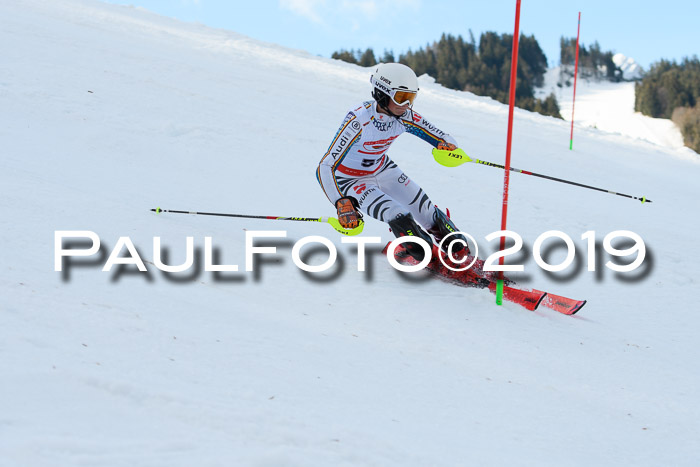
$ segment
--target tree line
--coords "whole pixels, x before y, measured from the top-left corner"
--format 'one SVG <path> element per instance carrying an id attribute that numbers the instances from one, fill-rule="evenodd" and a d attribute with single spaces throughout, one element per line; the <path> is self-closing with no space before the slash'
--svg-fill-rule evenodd
<path id="1" fill-rule="evenodd" d="M 507 103 L 509 98 L 510 72 L 513 36 L 509 34 L 498 34 L 494 32 L 486 32 L 481 35 L 478 45 L 471 31 L 469 40 L 443 33 L 441 39 L 415 51 L 409 50 L 396 58 L 392 51 L 386 51 L 379 59 L 371 48 L 364 51 L 358 50 L 343 50 L 333 53 L 332 57 L 362 66 L 369 67 L 381 62 L 400 62 L 412 68 L 418 76 L 426 73 L 435 78 L 437 82 L 448 88 L 473 92 L 478 95 L 489 96 L 503 103 Z M 547 59 L 534 36 L 521 35 L 520 40 L 516 89 L 516 106 L 543 114 L 561 118 L 558 103 L 553 93 L 545 99 L 534 98 L 534 87 L 542 85 L 547 66 Z"/>
<path id="2" fill-rule="evenodd" d="M 695 55 L 693 58 L 685 58 L 680 64 L 673 61 L 662 60 L 653 64 L 642 80 L 635 87 L 635 110 L 652 117 L 672 119 L 679 127 L 683 136 L 685 145 L 700 153 L 700 98 L 700 62 Z"/>
<path id="3" fill-rule="evenodd" d="M 469 40 L 444 33 L 439 40 L 418 49 L 395 56 L 393 51 L 385 51 L 380 57 L 370 48 L 363 50 L 341 50 L 332 54 L 334 58 L 369 68 L 380 62 L 399 62 L 410 66 L 419 76 L 426 73 L 435 78 L 437 82 L 448 88 L 469 91 L 478 95 L 489 96 L 503 103 L 508 103 L 513 35 L 488 32 L 481 34 L 478 44 L 470 30 Z M 697 57 L 680 62 L 662 60 L 654 64 L 635 88 L 635 110 L 649 116 L 672 119 L 681 129 L 685 145 L 700 153 L 700 62 Z M 520 40 L 516 90 L 516 106 L 543 114 L 561 118 L 556 98 L 553 93 L 545 99 L 534 98 L 534 88 L 542 85 L 547 66 L 547 59 L 534 36 L 521 35 Z M 597 41 L 590 46 L 579 46 L 579 76 L 620 81 L 623 72 L 614 64 L 612 51 L 603 51 Z M 560 37 L 561 74 L 573 77 L 577 39 Z"/>
<path id="4" fill-rule="evenodd" d="M 613 60 L 613 52 L 609 51 L 602 51 L 599 43 L 596 41 L 586 49 L 585 45 L 579 44 L 579 77 L 592 77 L 598 79 L 606 79 L 618 82 L 622 79 L 622 70 L 616 66 Z M 576 38 L 570 38 L 560 37 L 560 61 L 562 66 L 562 70 L 567 69 L 573 78 L 575 61 L 576 55 Z"/>

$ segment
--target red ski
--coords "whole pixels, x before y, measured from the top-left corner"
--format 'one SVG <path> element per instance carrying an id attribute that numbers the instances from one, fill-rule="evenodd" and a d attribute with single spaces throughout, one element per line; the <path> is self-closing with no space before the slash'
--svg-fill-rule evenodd
<path id="1" fill-rule="evenodd" d="M 486 276 L 471 268 L 465 271 L 453 271 L 447 268 L 438 258 L 435 254 L 439 254 L 436 246 L 434 246 L 434 255 L 431 261 L 425 268 L 431 275 L 439 279 L 461 286 L 481 288 L 488 288 L 492 293 L 496 294 L 496 282 L 491 280 Z M 547 296 L 546 292 L 522 289 L 508 285 L 504 285 L 503 298 L 508 301 L 518 304 L 529 310 L 535 310 L 538 306 Z M 401 244 L 395 250 L 394 255 L 397 262 L 407 265 L 417 265 L 419 262 L 407 253 Z M 383 254 L 387 254 L 388 243 L 383 250 Z"/>
<path id="2" fill-rule="evenodd" d="M 536 309 L 539 305 L 567 315 L 573 315 L 582 308 L 586 301 L 580 301 L 561 296 L 553 295 L 543 291 L 519 288 L 512 280 L 505 278 L 503 296 L 505 300 L 518 304 L 531 311 Z M 447 268 L 436 255 L 441 255 L 444 259 L 444 253 L 440 252 L 437 247 L 433 244 L 433 258 L 425 268 L 433 277 L 461 286 L 483 288 L 488 288 L 492 293 L 496 294 L 496 273 L 483 271 L 484 261 L 478 258 L 472 267 L 465 271 L 453 271 Z M 399 245 L 395 250 L 394 256 L 398 263 L 408 265 L 417 265 L 419 262 L 408 254 L 403 246 Z M 388 243 L 383 250 L 383 254 L 387 255 Z M 474 257 L 469 257 L 467 263 L 471 262 Z"/>
<path id="3" fill-rule="evenodd" d="M 565 297 L 547 293 L 546 297 L 541 303 L 542 306 L 567 315 L 572 315 L 576 313 L 586 304 L 587 300 L 576 300 Z"/>

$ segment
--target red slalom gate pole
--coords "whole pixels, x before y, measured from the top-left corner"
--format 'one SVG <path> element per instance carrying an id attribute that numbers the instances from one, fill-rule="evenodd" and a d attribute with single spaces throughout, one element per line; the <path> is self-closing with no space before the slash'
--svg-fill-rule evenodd
<path id="1" fill-rule="evenodd" d="M 519 32 L 520 10 L 521 0 L 516 0 L 516 11 L 512 50 L 509 103 L 509 114 L 507 134 L 507 142 L 504 181 L 502 211 L 501 230 L 506 230 L 507 224 L 507 218 L 509 186 L 512 139 L 512 134 L 516 88 L 519 39 Z M 502 305 L 504 279 L 503 281 L 503 271 L 499 271 L 496 292 L 496 304 Z M 502 236 L 500 242 L 500 249 L 502 252 L 505 248 L 505 237 Z M 499 257 L 499 265 L 503 267 L 504 261 L 504 256 Z"/>
<path id="2" fill-rule="evenodd" d="M 576 95 L 577 79 L 578 72 L 579 54 L 579 46 L 580 28 L 581 12 L 579 12 L 578 19 L 578 26 L 576 46 L 575 65 L 574 88 L 573 94 L 572 111 L 571 127 L 570 144 L 570 150 L 574 149 L 573 148 L 573 141 L 574 119 L 575 99 Z"/>

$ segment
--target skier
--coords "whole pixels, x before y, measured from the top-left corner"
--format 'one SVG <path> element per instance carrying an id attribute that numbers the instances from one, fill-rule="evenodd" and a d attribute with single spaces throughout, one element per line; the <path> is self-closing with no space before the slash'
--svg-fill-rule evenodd
<path id="1" fill-rule="evenodd" d="M 404 173 L 390 158 L 387 152 L 394 140 L 404 132 L 409 132 L 439 149 L 456 150 L 458 145 L 454 139 L 433 125 L 411 108 L 419 90 L 416 74 L 409 67 L 399 63 L 382 63 L 377 66 L 370 79 L 374 101 L 363 102 L 360 106 L 348 112 L 327 151 L 319 163 L 316 173 L 317 179 L 329 200 L 336 207 L 340 224 L 347 229 L 357 227 L 362 217 L 361 211 L 383 222 L 387 222 L 395 236 L 417 235 L 433 245 L 432 236 L 438 244 L 448 235 L 459 230 L 446 214 L 435 206 L 421 187 Z M 443 250 L 448 251 L 451 242 L 453 258 L 460 259 L 470 252 L 464 235 L 456 234 L 443 244 Z M 421 246 L 413 242 L 408 242 L 403 244 L 409 254 L 419 261 L 423 260 L 425 252 Z"/>

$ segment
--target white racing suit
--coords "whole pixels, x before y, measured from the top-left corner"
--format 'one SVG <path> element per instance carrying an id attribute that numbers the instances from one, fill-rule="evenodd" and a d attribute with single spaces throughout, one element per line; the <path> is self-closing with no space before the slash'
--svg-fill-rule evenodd
<path id="1" fill-rule="evenodd" d="M 427 230 L 434 225 L 433 216 L 435 209 L 427 194 L 390 159 L 387 152 L 393 141 L 404 132 L 408 132 L 426 141 L 436 148 L 439 143 L 457 144 L 453 138 L 431 124 L 411 108 L 398 118 L 378 112 L 375 101 L 368 101 L 348 113 L 318 167 L 316 174 L 319 182 L 326 195 L 333 205 L 342 197 L 351 196 L 357 199 L 361 211 L 380 221 L 389 222 L 401 214 L 411 213 L 414 219 Z"/>

